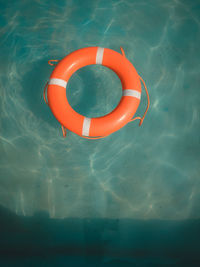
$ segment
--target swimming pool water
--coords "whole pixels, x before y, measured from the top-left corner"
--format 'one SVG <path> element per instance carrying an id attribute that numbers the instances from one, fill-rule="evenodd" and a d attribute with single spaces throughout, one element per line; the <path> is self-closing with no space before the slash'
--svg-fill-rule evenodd
<path id="1" fill-rule="evenodd" d="M 174 221 L 196 219 L 200 219 L 200 111 L 199 107 L 200 97 L 199 91 L 200 73 L 199 49 L 200 37 L 200 4 L 198 0 L 136 1 L 131 0 L 93 1 L 47 1 L 37 0 L 29 2 L 21 1 L 1 1 L 0 36 L 1 49 L 0 76 L 0 102 L 1 112 L 0 121 L 1 129 L 0 138 L 1 148 L 0 205 L 19 216 L 33 216 L 41 211 L 47 212 L 52 219 L 72 218 L 83 219 L 89 218 L 93 219 L 170 220 Z M 88 46 L 98 46 L 110 48 L 120 52 L 120 45 L 124 48 L 127 57 L 133 64 L 145 81 L 149 91 L 151 106 L 142 126 L 138 128 L 138 122 L 133 122 L 103 140 L 86 140 L 68 131 L 67 138 L 63 138 L 60 126 L 43 100 L 43 88 L 53 69 L 47 63 L 49 59 L 61 59 L 73 50 Z M 110 70 L 102 66 L 88 66 L 74 74 L 67 85 L 67 95 L 73 108 L 80 113 L 88 117 L 101 116 L 111 111 L 117 104 L 121 96 L 121 84 L 119 78 Z M 143 115 L 147 103 L 146 96 L 143 89 L 140 107 L 135 115 Z"/>

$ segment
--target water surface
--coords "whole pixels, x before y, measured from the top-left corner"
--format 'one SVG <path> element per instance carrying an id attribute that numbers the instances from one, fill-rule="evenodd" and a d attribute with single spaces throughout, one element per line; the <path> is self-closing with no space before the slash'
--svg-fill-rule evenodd
<path id="1" fill-rule="evenodd" d="M 113 1 L 44 1 L 36 0 L 31 2 L 23 1 L 1 1 L 0 36 L 1 49 L 0 76 L 0 105 L 1 109 L 0 124 L 0 151 L 1 155 L 0 170 L 0 205 L 14 215 L 31 218 L 39 212 L 46 212 L 52 220 L 76 218 L 78 220 L 112 220 L 171 221 L 175 223 L 190 220 L 199 220 L 200 216 L 200 112 L 199 108 L 200 96 L 199 92 L 200 72 L 199 50 L 200 36 L 200 4 L 198 0 L 136 1 L 129 0 Z M 63 138 L 60 126 L 43 100 L 43 88 L 53 69 L 47 63 L 49 59 L 61 59 L 73 50 L 89 46 L 98 46 L 110 48 L 120 52 L 120 45 L 124 48 L 126 55 L 146 82 L 150 94 L 151 106 L 142 126 L 138 127 L 138 121 L 133 122 L 106 138 L 97 141 L 84 139 L 70 132 Z M 119 78 L 110 70 L 101 66 L 89 66 L 80 70 L 72 76 L 68 84 L 66 93 L 73 108 L 83 115 L 91 117 L 101 116 L 111 111 L 117 104 L 121 96 L 121 86 Z M 143 115 L 147 103 L 146 96 L 143 89 L 141 103 L 136 115 Z M 123 237 L 118 235 L 119 227 L 115 230 L 117 241 Z"/>

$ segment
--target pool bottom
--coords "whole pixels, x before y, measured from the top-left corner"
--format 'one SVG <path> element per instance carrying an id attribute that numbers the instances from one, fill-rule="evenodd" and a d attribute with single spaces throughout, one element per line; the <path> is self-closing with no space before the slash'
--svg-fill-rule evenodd
<path id="1" fill-rule="evenodd" d="M 0 211 L 0 260 L 1 266 L 81 266 L 172 266 L 200 266 L 200 220 L 170 221 L 149 220 L 113 219 L 94 219 L 90 218 L 84 219 L 73 218 L 65 219 L 50 219 L 47 213 L 40 212 L 31 217 L 24 217 L 15 215 L 1 206 Z"/>

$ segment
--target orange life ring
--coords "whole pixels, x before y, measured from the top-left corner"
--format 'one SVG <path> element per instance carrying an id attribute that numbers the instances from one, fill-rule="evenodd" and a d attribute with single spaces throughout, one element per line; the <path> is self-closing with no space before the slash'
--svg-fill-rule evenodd
<path id="1" fill-rule="evenodd" d="M 48 104 L 52 112 L 63 128 L 67 129 L 83 137 L 104 137 L 118 130 L 130 122 L 136 111 L 139 105 L 141 96 L 141 88 L 140 77 L 136 70 L 130 62 L 125 56 L 123 49 L 121 54 L 111 49 L 98 47 L 87 47 L 74 51 L 61 60 L 56 66 L 51 75 L 48 84 L 47 92 Z M 121 80 L 123 93 L 122 97 L 117 107 L 110 113 L 102 117 L 90 118 L 85 117 L 74 110 L 72 108 L 68 102 L 66 95 L 66 90 L 67 82 L 74 72 L 83 67 L 92 64 L 100 64 L 109 68 L 115 72 Z M 142 123 L 143 118 L 140 118 Z"/>

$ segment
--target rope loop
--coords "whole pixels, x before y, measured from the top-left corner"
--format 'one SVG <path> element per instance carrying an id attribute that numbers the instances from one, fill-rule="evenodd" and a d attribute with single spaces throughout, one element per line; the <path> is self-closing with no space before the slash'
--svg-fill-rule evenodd
<path id="1" fill-rule="evenodd" d="M 49 106 L 48 101 L 46 97 L 46 89 L 48 85 L 49 81 L 48 83 L 48 80 L 44 88 L 43 95 L 44 100 L 47 105 Z"/>
<path id="2" fill-rule="evenodd" d="M 66 129 L 62 124 L 61 126 L 64 139 L 66 136 L 67 130 Z"/>
<path id="3" fill-rule="evenodd" d="M 143 122 L 149 108 L 150 104 L 149 94 L 145 83 L 143 79 L 139 76 L 139 77 L 143 84 L 146 92 L 147 98 L 147 105 L 144 115 L 141 117 L 136 117 L 130 120 L 130 122 L 138 119 L 140 120 L 139 126 L 141 126 Z"/>
<path id="4" fill-rule="evenodd" d="M 56 66 L 57 64 L 51 62 L 59 62 L 59 60 L 50 60 L 49 59 L 48 64 L 52 66 Z"/>
<path id="5" fill-rule="evenodd" d="M 81 137 L 87 139 L 92 139 L 90 140 L 95 139 L 93 140 L 97 139 L 100 139 L 106 137 L 106 136 L 92 137 L 82 136 L 81 134 Z M 67 129 L 62 125 L 61 126 L 64 139 L 65 138 L 67 133 Z"/>
<path id="6" fill-rule="evenodd" d="M 99 139 L 105 138 L 106 136 L 93 137 L 81 136 L 82 137 L 86 139 L 94 140 Z"/>
<path id="7" fill-rule="evenodd" d="M 123 56 L 126 57 L 124 50 L 121 46 L 120 49 L 122 53 Z"/>

